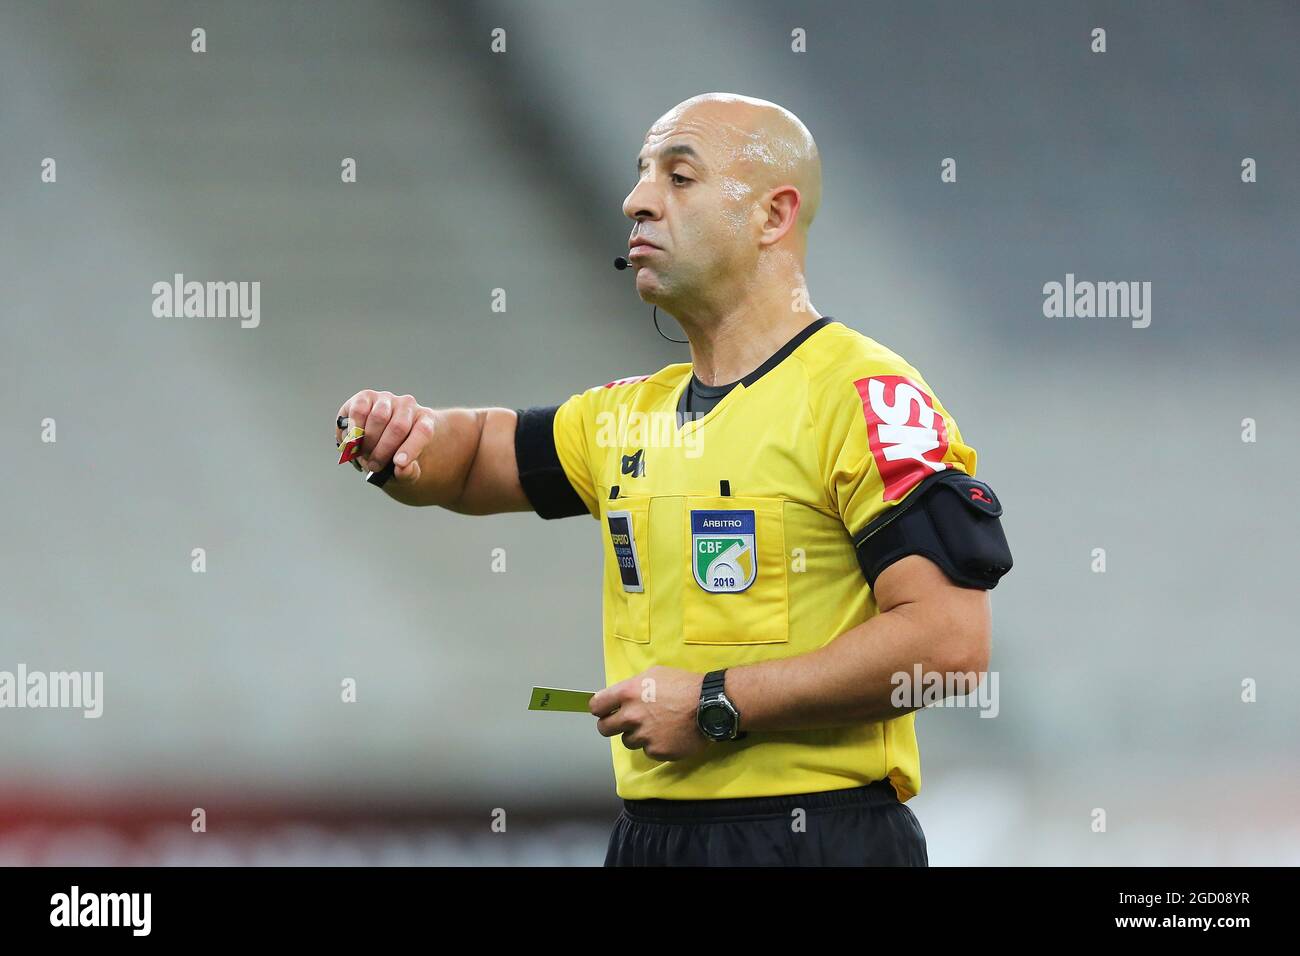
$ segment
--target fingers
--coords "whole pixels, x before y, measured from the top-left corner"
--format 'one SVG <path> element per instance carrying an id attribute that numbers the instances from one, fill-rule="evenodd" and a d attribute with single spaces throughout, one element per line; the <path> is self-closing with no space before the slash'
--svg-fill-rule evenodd
<path id="1" fill-rule="evenodd" d="M 597 730 L 603 737 L 612 737 L 621 734 L 624 745 L 631 749 L 640 749 L 645 746 L 645 741 L 638 736 L 643 716 L 635 708 L 629 709 L 623 706 L 623 694 L 625 689 L 622 683 L 604 689 L 593 696 L 589 702 L 589 710 L 597 719 Z"/>
<path id="2" fill-rule="evenodd" d="M 362 453 L 366 460 L 365 465 L 372 471 L 378 471 L 383 463 L 374 461 L 373 451 L 383 438 L 383 434 L 393 415 L 394 407 L 391 393 L 379 392 L 375 397 L 366 415 L 366 419 L 362 426 L 365 432 L 362 444 Z"/>
<path id="3" fill-rule="evenodd" d="M 386 394 L 376 400 L 370 414 L 365 443 L 369 445 L 368 464 L 371 470 L 380 470 L 389 463 L 393 455 L 410 434 L 415 418 L 415 400 L 407 395 L 390 399 Z M 372 431 L 377 434 L 375 440 L 371 442 Z"/>
<path id="4" fill-rule="evenodd" d="M 588 703 L 589 712 L 598 717 L 605 717 L 615 712 L 622 704 L 627 697 L 628 690 L 631 685 L 631 680 L 626 680 L 610 686 L 596 692 L 591 698 Z"/>
<path id="5" fill-rule="evenodd" d="M 620 709 L 597 720 L 597 729 L 602 736 L 609 737 L 638 729 L 640 724 L 640 719 L 627 710 Z"/>
<path id="6" fill-rule="evenodd" d="M 589 700 L 589 711 L 597 718 L 597 730 L 604 737 L 621 736 L 622 743 L 628 750 L 640 750 L 653 760 L 666 760 L 675 759 L 661 746 L 652 743 L 656 731 L 647 725 L 651 722 L 651 712 L 635 696 L 634 678 L 600 690 Z"/>
<path id="7" fill-rule="evenodd" d="M 401 481 L 418 481 L 420 475 L 419 456 L 432 439 L 435 427 L 433 415 L 424 410 L 417 412 L 409 433 L 394 455 L 395 477 Z"/>
<path id="8" fill-rule="evenodd" d="M 357 426 L 364 429 L 367 416 L 376 393 L 372 390 L 363 390 L 355 394 L 340 406 L 335 424 L 336 428 L 335 445 L 339 446 L 344 439 L 345 427 Z M 358 449 L 356 456 L 352 459 L 353 465 L 358 469 L 362 468 L 360 457 L 361 449 Z"/>
<path id="9" fill-rule="evenodd" d="M 380 471 L 391 462 L 394 466 L 394 476 L 401 482 L 417 481 L 421 473 L 418 459 L 431 438 L 434 430 L 433 410 L 421 406 L 412 395 L 395 395 L 390 392 L 367 389 L 358 392 L 340 407 L 336 424 L 336 445 L 343 439 L 343 432 L 338 420 L 349 419 L 349 424 L 362 428 L 364 435 L 358 453 L 359 465 L 370 471 Z"/>
<path id="10" fill-rule="evenodd" d="M 341 406 L 338 415 L 342 418 L 350 419 L 351 424 L 365 429 L 368 414 L 375 398 L 379 394 L 372 390 L 361 390 L 353 396 Z"/>
<path id="11" fill-rule="evenodd" d="M 609 737 L 621 734 L 623 745 L 630 750 L 642 750 L 650 743 L 648 737 L 644 735 L 642 727 L 645 715 L 621 709 L 597 721 L 597 727 L 602 736 Z"/>

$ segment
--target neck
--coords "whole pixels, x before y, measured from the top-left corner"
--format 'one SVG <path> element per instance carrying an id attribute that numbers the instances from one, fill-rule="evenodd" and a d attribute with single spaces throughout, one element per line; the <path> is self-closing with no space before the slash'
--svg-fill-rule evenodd
<path id="1" fill-rule="evenodd" d="M 797 286 L 794 281 L 772 284 L 723 305 L 694 307 L 676 316 L 689 340 L 695 376 L 705 385 L 722 385 L 737 381 L 755 370 L 799 332 L 822 316 L 809 304 L 805 311 L 793 311 L 790 288 L 803 287 L 801 275 Z"/>

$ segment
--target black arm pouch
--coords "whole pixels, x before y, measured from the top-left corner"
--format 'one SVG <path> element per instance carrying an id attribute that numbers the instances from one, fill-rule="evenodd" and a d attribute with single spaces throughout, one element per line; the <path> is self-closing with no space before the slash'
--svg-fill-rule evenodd
<path id="1" fill-rule="evenodd" d="M 969 588 L 992 589 L 1012 567 L 1012 557 L 1000 520 L 1002 506 L 989 485 L 953 468 L 926 478 L 903 502 L 872 521 L 853 537 L 860 566 L 870 586 L 874 588 L 877 577 L 890 564 L 910 554 L 920 554 L 937 563 L 954 583 Z"/>

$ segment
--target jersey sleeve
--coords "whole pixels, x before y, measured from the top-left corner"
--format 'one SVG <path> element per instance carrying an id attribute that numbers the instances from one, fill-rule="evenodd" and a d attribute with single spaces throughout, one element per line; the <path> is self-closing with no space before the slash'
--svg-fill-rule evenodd
<path id="1" fill-rule="evenodd" d="M 851 362 L 846 374 L 840 374 L 824 394 L 818 424 L 828 497 L 851 535 L 856 535 L 878 516 L 901 502 L 924 479 L 945 469 L 955 469 L 974 477 L 977 457 L 974 449 L 964 443 L 957 424 L 914 369 L 862 366 L 855 369 Z"/>
<path id="2" fill-rule="evenodd" d="M 575 394 L 560 405 L 531 407 L 519 410 L 515 438 L 516 459 L 521 485 L 534 510 L 543 518 L 550 519 L 588 514 L 598 518 L 599 514 L 590 464 L 587 421 L 583 394 Z"/>

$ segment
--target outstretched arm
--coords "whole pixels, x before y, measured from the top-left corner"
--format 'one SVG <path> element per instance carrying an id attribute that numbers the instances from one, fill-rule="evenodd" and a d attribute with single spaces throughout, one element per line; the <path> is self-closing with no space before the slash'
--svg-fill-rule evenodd
<path id="1" fill-rule="evenodd" d="M 365 469 L 377 472 L 390 462 L 394 464 L 393 479 L 382 486 L 385 493 L 398 502 L 414 506 L 434 505 L 463 514 L 479 515 L 533 510 L 519 480 L 515 451 L 516 411 L 507 408 L 433 409 L 420 405 L 413 396 L 366 389 L 347 400 L 337 413 L 366 431 L 358 460 Z"/>

